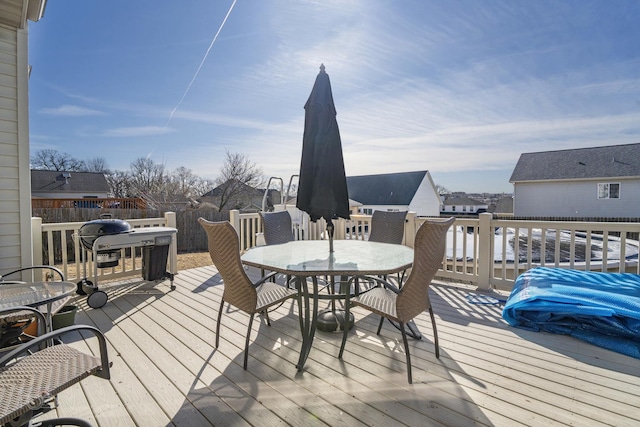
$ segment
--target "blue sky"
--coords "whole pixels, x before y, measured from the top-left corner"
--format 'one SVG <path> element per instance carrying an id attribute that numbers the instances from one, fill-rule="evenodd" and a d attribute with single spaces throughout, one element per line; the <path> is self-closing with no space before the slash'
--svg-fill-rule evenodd
<path id="1" fill-rule="evenodd" d="M 435 183 L 455 192 L 512 192 L 509 179 L 520 153 L 640 142 L 640 1 L 420 0 L 191 0 L 185 2 L 140 0 L 49 0 L 43 20 L 29 25 L 31 151 L 54 149 L 84 160 L 103 156 L 112 169 L 126 170 L 136 158 L 148 157 L 172 170 L 183 165 L 204 178 L 217 178 L 227 150 L 242 153 L 263 169 L 265 176 L 288 177 L 299 172 L 305 105 L 322 62 L 330 76 L 348 176 L 429 169 Z"/>

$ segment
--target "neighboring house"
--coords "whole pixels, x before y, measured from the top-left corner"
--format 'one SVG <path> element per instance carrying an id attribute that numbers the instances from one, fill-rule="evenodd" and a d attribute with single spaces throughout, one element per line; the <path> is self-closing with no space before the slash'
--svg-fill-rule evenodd
<path id="1" fill-rule="evenodd" d="M 0 196 L 3 200 L 0 215 L 2 234 L 0 257 L 0 274 L 21 267 L 32 265 L 31 218 L 30 170 L 28 86 L 29 65 L 28 60 L 28 21 L 38 21 L 42 16 L 47 0 L 0 0 L 0 151 L 2 158 L 0 165 Z M 23 279 L 28 279 L 26 272 Z"/>
<path id="2" fill-rule="evenodd" d="M 499 199 L 498 199 L 495 205 L 489 207 L 489 211 L 498 214 L 513 214 L 513 196 L 505 196 Z"/>
<path id="3" fill-rule="evenodd" d="M 105 198 L 109 197 L 110 188 L 106 179 L 103 173 L 85 172 L 73 172 L 41 170 L 31 170 L 31 192 L 32 198 L 57 198 L 59 199 Z"/>
<path id="4" fill-rule="evenodd" d="M 485 203 L 468 197 L 446 197 L 443 201 L 440 207 L 440 213 L 443 215 L 453 215 L 457 216 L 472 215 L 477 215 L 484 212 L 487 212 L 489 206 Z"/>
<path id="5" fill-rule="evenodd" d="M 509 180 L 514 184 L 514 216 L 530 217 L 635 218 L 640 217 L 640 143 L 609 146 L 522 154 Z"/>
<path id="6" fill-rule="evenodd" d="M 347 182 L 349 198 L 363 205 L 359 208 L 361 213 L 370 214 L 375 210 L 396 211 L 408 210 L 414 212 L 419 216 L 438 216 L 440 212 L 440 198 L 429 172 L 425 171 L 420 171 L 347 177 Z"/>
<path id="7" fill-rule="evenodd" d="M 210 204 L 216 206 L 223 205 L 221 210 L 226 211 L 236 209 L 242 212 L 257 212 L 261 210 L 265 191 L 264 189 L 256 189 L 236 180 L 229 180 L 206 193 L 198 199 L 198 202 Z M 273 210 L 274 200 L 280 202 L 280 192 L 271 188 L 267 194 L 266 211 Z"/>

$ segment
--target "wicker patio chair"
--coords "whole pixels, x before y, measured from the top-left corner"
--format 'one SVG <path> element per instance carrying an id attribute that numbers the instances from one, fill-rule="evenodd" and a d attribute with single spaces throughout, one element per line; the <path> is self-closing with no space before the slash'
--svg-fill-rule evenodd
<path id="1" fill-rule="evenodd" d="M 381 279 L 376 280 L 384 286 L 374 288 L 353 298 L 347 293 L 345 302 L 346 316 L 348 316 L 352 306 L 360 306 L 381 316 L 377 332 L 378 336 L 385 318 L 397 322 L 402 335 L 406 355 L 408 382 L 412 384 L 411 362 L 405 325 L 414 318 L 425 310 L 429 310 L 434 334 L 435 355 L 439 359 L 439 348 L 436 324 L 428 293 L 431 282 L 442 263 L 446 248 L 446 234 L 455 219 L 451 218 L 444 221 L 428 220 L 417 231 L 415 239 L 413 267 L 403 287 L 399 289 Z M 342 358 L 349 330 L 345 328 L 342 342 L 338 357 Z"/>
<path id="2" fill-rule="evenodd" d="M 249 341 L 255 313 L 264 313 L 268 325 L 270 326 L 267 309 L 290 298 L 297 298 L 300 326 L 302 332 L 302 319 L 300 315 L 302 305 L 300 292 L 268 281 L 273 273 L 262 278 L 254 284 L 247 275 L 241 263 L 238 234 L 229 222 L 211 222 L 199 217 L 198 221 L 207 234 L 209 252 L 212 260 L 224 282 L 224 290 L 219 309 L 216 326 L 215 347 L 219 346 L 220 327 L 223 309 L 226 302 L 250 315 L 245 344 L 243 368 L 247 370 Z"/>
<path id="3" fill-rule="evenodd" d="M 289 242 L 294 240 L 292 229 L 292 223 L 291 216 L 288 211 L 284 211 L 265 213 L 262 212 L 259 214 L 263 223 L 263 233 L 266 245 L 279 244 Z"/>
<path id="4" fill-rule="evenodd" d="M 406 219 L 407 211 L 383 211 L 377 210 L 373 212 L 371 220 L 371 228 L 368 240 L 370 241 L 397 244 L 402 244 L 404 236 L 405 221 Z"/>
<path id="5" fill-rule="evenodd" d="M 405 224 L 407 211 L 387 211 L 375 210 L 372 215 L 368 240 L 375 242 L 395 244 L 402 244 L 404 237 Z M 355 292 L 359 293 L 363 287 L 371 286 L 375 286 L 375 279 L 367 276 L 361 276 L 355 279 Z M 401 287 L 405 274 L 405 270 L 397 274 L 398 287 Z"/>
<path id="6" fill-rule="evenodd" d="M 0 425 L 21 426 L 30 425 L 30 420 L 41 411 L 54 396 L 65 389 L 91 375 L 95 375 L 106 379 L 110 379 L 110 363 L 108 359 L 106 341 L 102 333 L 94 327 L 83 325 L 76 325 L 57 330 L 40 336 L 11 350 L 0 358 Z M 63 335 L 80 331 L 89 331 L 98 338 L 100 353 L 99 357 L 84 353 L 66 344 L 47 345 Z M 37 420 L 44 426 L 64 425 L 91 426 L 86 421 L 71 418 L 48 420 Z M 19 308 L 28 312 L 28 306 Z"/>
<path id="7" fill-rule="evenodd" d="M 290 213 L 287 211 L 278 211 L 280 212 L 259 213 L 262 223 L 263 236 L 265 240 L 265 245 L 283 244 L 294 240 L 292 229 L 292 222 Z M 285 280 L 286 286 L 290 287 L 291 276 L 286 275 Z M 263 277 L 265 272 L 261 271 Z M 272 276 L 274 280 L 275 282 L 275 276 Z"/>

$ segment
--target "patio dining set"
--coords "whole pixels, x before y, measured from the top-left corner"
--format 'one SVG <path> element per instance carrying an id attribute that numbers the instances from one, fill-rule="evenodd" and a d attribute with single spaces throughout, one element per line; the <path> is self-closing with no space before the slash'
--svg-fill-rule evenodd
<path id="1" fill-rule="evenodd" d="M 454 219 L 426 221 L 417 233 L 414 250 L 402 244 L 405 216 L 407 212 L 392 212 L 376 211 L 372 219 L 372 231 L 369 241 L 341 240 L 334 242 L 332 253 L 326 241 L 294 241 L 291 231 L 291 219 L 287 211 L 262 214 L 266 245 L 255 247 L 240 256 L 236 231 L 228 222 L 210 222 L 200 217 L 199 222 L 207 233 L 209 250 L 211 257 L 225 284 L 216 326 L 216 348 L 218 344 L 223 307 L 226 302 L 250 315 L 245 345 L 243 367 L 247 369 L 250 335 L 255 314 L 262 314 L 269 325 L 268 309 L 290 299 L 297 299 L 302 342 L 299 358 L 296 364 L 298 371 L 302 371 L 308 358 L 319 322 L 320 300 L 330 300 L 330 309 L 323 311 L 334 317 L 343 333 L 342 345 L 338 357 L 342 358 L 350 329 L 353 324 L 351 307 L 358 306 L 381 316 L 378 335 L 385 318 L 395 323 L 402 334 L 407 362 L 408 383 L 412 382 L 410 354 L 407 335 L 420 339 L 421 335 L 413 325 L 409 331 L 405 326 L 409 325 L 414 317 L 428 309 L 431 317 L 436 355 L 439 356 L 436 324 L 428 293 L 428 289 L 442 262 L 445 252 L 446 234 Z M 272 272 L 253 283 L 242 265 Z M 388 276 L 405 271 L 411 269 L 407 279 L 393 282 Z M 276 274 L 286 275 L 286 285 L 276 284 L 273 279 Z M 336 300 L 344 302 L 344 310 L 335 309 Z M 338 289 L 334 286 L 336 277 L 340 277 Z M 322 280 L 330 286 L 321 286 Z"/>

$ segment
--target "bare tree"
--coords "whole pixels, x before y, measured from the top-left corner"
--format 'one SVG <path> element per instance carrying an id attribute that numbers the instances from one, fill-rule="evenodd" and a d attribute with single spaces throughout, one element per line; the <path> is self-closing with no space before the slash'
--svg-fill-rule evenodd
<path id="1" fill-rule="evenodd" d="M 94 172 L 108 174 L 110 171 L 106 159 L 102 157 L 95 157 L 95 158 L 84 161 L 84 167 L 86 172 Z"/>
<path id="2" fill-rule="evenodd" d="M 449 194 L 451 192 L 444 187 L 444 186 L 437 184 L 435 186 L 438 194 L 441 195 Z"/>
<path id="3" fill-rule="evenodd" d="M 83 161 L 73 158 L 69 153 L 61 153 L 56 150 L 50 149 L 44 149 L 36 152 L 30 159 L 32 168 L 40 170 L 67 171 L 74 171 L 79 172 L 84 170 L 85 166 Z"/>
<path id="4" fill-rule="evenodd" d="M 136 197 L 145 194 L 149 194 L 160 193 L 164 191 L 167 180 L 165 173 L 165 168 L 163 164 L 158 164 L 148 158 L 139 158 L 130 164 L 130 173 L 129 173 L 131 189 Z"/>
<path id="5" fill-rule="evenodd" d="M 125 171 L 114 171 L 105 175 L 106 179 L 110 188 L 113 197 L 120 198 L 128 198 L 134 196 L 134 191 L 132 191 L 131 182 L 131 178 L 129 173 Z"/>
<path id="6" fill-rule="evenodd" d="M 215 198 L 220 211 L 243 207 L 249 204 L 252 196 L 255 192 L 256 188 L 263 184 L 263 179 L 262 170 L 246 156 L 240 153 L 232 153 L 226 150 L 226 158 L 220 176 L 216 179 L 217 189 L 211 195 Z"/>

